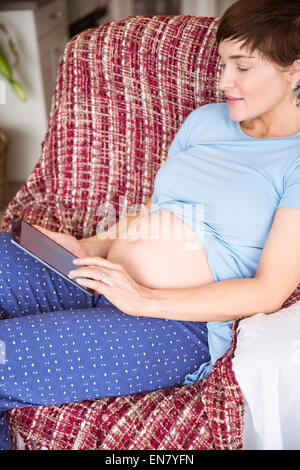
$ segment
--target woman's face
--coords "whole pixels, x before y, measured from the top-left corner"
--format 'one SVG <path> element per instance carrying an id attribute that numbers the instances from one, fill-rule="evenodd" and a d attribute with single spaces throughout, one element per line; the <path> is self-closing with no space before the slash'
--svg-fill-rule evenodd
<path id="1" fill-rule="evenodd" d="M 221 57 L 221 66 L 222 70 L 218 88 L 223 91 L 227 97 L 229 96 L 241 99 L 237 101 L 228 101 L 230 119 L 237 121 L 242 121 L 261 116 L 267 113 L 273 113 L 282 104 L 293 104 L 292 99 L 293 90 L 292 87 L 292 81 L 287 81 L 287 72 L 282 71 L 277 65 L 267 61 L 256 51 L 250 54 L 248 50 L 240 48 L 241 43 L 226 40 L 221 42 L 219 46 L 219 53 Z"/>

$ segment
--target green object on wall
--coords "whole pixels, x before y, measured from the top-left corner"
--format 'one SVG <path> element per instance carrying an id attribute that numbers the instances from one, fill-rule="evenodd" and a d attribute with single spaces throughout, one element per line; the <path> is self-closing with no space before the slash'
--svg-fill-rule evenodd
<path id="1" fill-rule="evenodd" d="M 15 60 L 14 64 L 11 66 L 3 50 L 0 45 L 0 73 L 10 84 L 13 90 L 19 99 L 25 102 L 27 99 L 27 94 L 23 86 L 14 78 L 13 73 L 13 69 L 19 61 L 19 55 L 17 50 L 10 36 L 9 35 L 7 30 L 4 25 L 0 23 L 0 30 L 7 36 L 9 49 Z"/>

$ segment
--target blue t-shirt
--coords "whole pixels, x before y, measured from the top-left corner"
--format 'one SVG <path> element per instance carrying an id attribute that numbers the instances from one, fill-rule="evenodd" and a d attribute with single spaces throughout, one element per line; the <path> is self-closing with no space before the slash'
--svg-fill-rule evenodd
<path id="1" fill-rule="evenodd" d="M 230 120 L 227 103 L 215 103 L 204 105 L 190 113 L 175 137 L 169 149 L 169 158 L 160 168 L 156 175 L 152 203 L 150 213 L 162 209 L 168 209 L 190 226 L 198 236 L 204 247 L 210 267 L 216 281 L 232 278 L 253 277 L 257 270 L 262 251 L 272 225 L 274 216 L 278 207 L 300 208 L 300 132 L 289 137 L 261 138 L 254 138 L 247 135 L 241 128 L 239 122 Z M 208 322 L 209 335 L 216 337 L 215 331 L 223 338 L 218 343 L 224 354 L 230 343 L 232 322 Z M 207 375 L 208 369 L 202 368 L 202 376 Z M 210 346 L 211 355 L 215 356 L 214 351 Z"/>

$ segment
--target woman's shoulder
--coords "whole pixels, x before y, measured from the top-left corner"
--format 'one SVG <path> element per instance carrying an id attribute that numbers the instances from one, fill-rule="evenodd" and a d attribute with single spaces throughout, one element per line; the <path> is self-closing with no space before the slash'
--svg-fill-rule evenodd
<path id="1" fill-rule="evenodd" d="M 225 120 L 228 113 L 227 107 L 228 107 L 227 103 L 208 103 L 196 108 L 188 115 L 183 124 L 183 129 L 186 130 L 198 129 L 199 127 L 203 127 L 210 126 L 213 122 L 214 126 L 220 124 Z"/>
<path id="2" fill-rule="evenodd" d="M 228 108 L 228 104 L 224 102 L 219 102 L 215 103 L 210 103 L 202 105 L 193 110 L 190 114 L 190 116 L 192 116 L 196 118 L 201 115 L 210 117 L 211 116 L 217 117 L 220 116 L 220 117 L 226 115 Z"/>

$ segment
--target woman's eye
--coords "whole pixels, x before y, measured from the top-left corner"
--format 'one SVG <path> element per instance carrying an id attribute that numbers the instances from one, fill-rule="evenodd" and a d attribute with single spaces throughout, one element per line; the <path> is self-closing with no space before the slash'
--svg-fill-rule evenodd
<path id="1" fill-rule="evenodd" d="M 238 70 L 242 72 L 245 72 L 249 70 L 250 69 L 245 68 L 247 69 L 243 68 L 237 67 Z M 221 71 L 222 70 L 225 68 L 225 64 L 220 64 Z"/>

